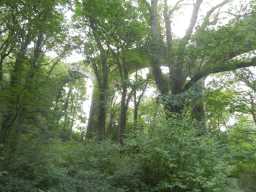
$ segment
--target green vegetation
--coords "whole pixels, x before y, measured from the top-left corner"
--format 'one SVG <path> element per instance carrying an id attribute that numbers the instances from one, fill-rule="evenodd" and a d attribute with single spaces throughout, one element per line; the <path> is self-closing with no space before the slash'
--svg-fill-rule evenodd
<path id="1" fill-rule="evenodd" d="M 224 192 L 255 192 L 256 170 L 256 33 L 256 12 L 255 1 L 226 0 L 215 2 L 207 0 L 180 0 L 174 1 L 160 0 L 0 0 L 0 192 Z M 191 15 L 184 35 L 175 33 L 173 29 L 182 12 L 190 11 Z M 83 60 L 68 63 L 66 58 L 75 59 L 74 53 L 79 53 Z M 85 102 L 90 94 L 90 106 L 85 106 Z M 91 81 L 93 88 L 87 86 Z"/>

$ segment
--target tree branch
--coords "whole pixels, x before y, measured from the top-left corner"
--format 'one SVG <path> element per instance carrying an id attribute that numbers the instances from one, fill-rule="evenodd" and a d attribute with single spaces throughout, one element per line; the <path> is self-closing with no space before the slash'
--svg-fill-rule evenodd
<path id="1" fill-rule="evenodd" d="M 143 4 L 148 10 L 150 13 L 151 9 L 150 4 L 146 1 L 148 0 L 139 0 L 139 3 Z"/>
<path id="2" fill-rule="evenodd" d="M 205 29 L 209 24 L 209 20 L 212 14 L 218 9 L 222 7 L 228 3 L 232 1 L 233 0 L 223 0 L 223 1 L 210 9 L 207 13 L 202 24 L 200 28 L 201 30 L 205 30 Z"/>
<path id="3" fill-rule="evenodd" d="M 171 16 L 174 12 L 175 11 L 180 8 L 181 4 L 185 1 L 184 0 L 181 0 L 177 1 L 175 5 L 174 5 L 172 9 L 169 10 L 168 15 Z"/>
<path id="4" fill-rule="evenodd" d="M 225 64 L 221 64 L 210 66 L 212 67 L 207 66 L 192 77 L 190 81 L 187 82 L 183 89 L 183 91 L 185 91 L 192 87 L 196 82 L 202 78 L 214 73 L 225 72 L 234 70 L 238 69 L 252 66 L 256 66 L 256 57 L 255 57 L 248 61 L 234 60 L 230 61 Z"/>
<path id="5" fill-rule="evenodd" d="M 203 3 L 203 0 L 196 0 L 196 4 L 195 2 L 194 6 L 188 29 L 186 31 L 185 35 L 181 41 L 181 42 L 178 49 L 179 54 L 177 59 L 177 63 L 182 64 L 183 62 L 183 58 L 186 46 L 190 39 L 192 35 L 192 34 L 197 22 L 200 8 L 202 3 Z"/>
<path id="6" fill-rule="evenodd" d="M 203 1 L 204 0 L 197 0 L 194 6 L 191 19 L 190 22 L 190 24 L 186 32 L 184 39 L 184 44 L 188 44 L 187 43 L 189 40 L 193 32 L 193 30 L 197 22 L 198 17 L 200 8 Z"/>

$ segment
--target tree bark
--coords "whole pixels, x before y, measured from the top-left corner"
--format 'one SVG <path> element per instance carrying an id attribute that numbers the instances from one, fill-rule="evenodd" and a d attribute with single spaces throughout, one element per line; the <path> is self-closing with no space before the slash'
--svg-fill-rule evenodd
<path id="1" fill-rule="evenodd" d="M 207 127 L 205 112 L 205 107 L 203 99 L 204 91 L 204 79 L 198 82 L 197 83 L 195 87 L 195 91 L 197 95 L 195 99 L 193 100 L 192 98 L 192 118 L 195 120 L 196 124 L 196 125 L 200 130 L 203 134 L 206 131 Z"/>
<path id="2" fill-rule="evenodd" d="M 70 100 L 72 93 L 72 92 L 73 89 L 70 85 L 68 93 L 65 100 L 64 109 L 64 118 L 63 129 L 65 130 L 68 126 L 69 119 L 68 115 L 69 111 L 68 112 L 70 101 Z"/>
<path id="3" fill-rule="evenodd" d="M 13 93 L 12 97 L 16 99 L 16 103 L 10 103 L 11 106 L 7 109 L 7 111 L 3 113 L 3 116 L 1 124 L 0 139 L 0 143 L 3 144 L 7 143 L 15 123 L 18 119 L 19 116 L 20 118 L 20 111 L 22 108 L 22 106 L 20 106 L 20 94 L 16 92 L 17 90 Z M 21 45 L 20 49 L 16 57 L 13 70 L 11 74 L 10 90 L 12 91 L 14 90 L 21 85 L 22 78 L 23 64 L 27 50 L 28 45 L 30 41 L 29 36 L 30 35 L 26 35 L 24 42 Z M 20 127 L 19 123 L 17 126 Z"/>
<path id="4" fill-rule="evenodd" d="M 254 112 L 251 112 L 254 122 L 255 126 L 256 124 L 256 111 L 252 111 Z"/>
<path id="5" fill-rule="evenodd" d="M 151 0 L 151 34 L 152 36 L 150 53 L 151 57 L 151 65 L 152 71 L 157 87 L 162 95 L 167 95 L 169 91 L 168 84 L 169 83 L 165 80 L 160 67 L 161 67 L 161 63 L 160 59 L 162 54 L 162 49 L 161 33 L 158 15 L 158 0 Z"/>
<path id="6" fill-rule="evenodd" d="M 94 87 L 93 90 L 92 103 L 91 105 L 89 119 L 87 128 L 87 132 L 86 136 L 90 138 L 90 137 L 95 136 L 100 140 L 104 138 L 105 134 L 106 123 L 107 111 L 107 107 L 109 95 L 108 90 L 109 92 L 108 86 L 106 81 L 106 84 L 103 86 L 98 86 L 98 82 Z"/>
<path id="7" fill-rule="evenodd" d="M 97 127 L 98 131 L 98 136 L 99 140 L 103 139 L 105 136 L 106 120 L 107 114 L 108 93 L 108 89 L 105 84 L 105 86 L 101 88 L 99 95 L 99 108 L 98 125 Z"/>
<path id="8" fill-rule="evenodd" d="M 94 84 L 93 88 L 93 92 L 92 99 L 91 103 L 89 116 L 87 128 L 86 135 L 87 138 L 91 138 L 92 136 L 96 136 L 96 131 L 95 127 L 96 127 L 98 123 L 97 122 L 97 114 L 98 108 L 97 110 L 98 98 L 97 88 Z"/>
<path id="9" fill-rule="evenodd" d="M 126 127 L 127 113 L 127 104 L 126 106 L 127 99 L 126 101 L 127 97 L 127 88 L 125 85 L 122 90 L 121 100 L 120 109 L 120 113 L 119 126 L 119 130 L 118 139 L 120 144 L 123 144 L 123 140 Z"/>
<path id="10" fill-rule="evenodd" d="M 141 93 L 137 98 L 137 90 L 134 90 L 134 114 L 133 118 L 134 126 L 135 129 L 137 126 L 138 120 L 139 108 L 144 95 L 146 90 L 148 86 L 148 79 L 147 79 L 143 88 Z M 136 76 L 136 80 L 137 82 L 137 78 Z M 137 77 L 137 74 L 136 75 Z"/>

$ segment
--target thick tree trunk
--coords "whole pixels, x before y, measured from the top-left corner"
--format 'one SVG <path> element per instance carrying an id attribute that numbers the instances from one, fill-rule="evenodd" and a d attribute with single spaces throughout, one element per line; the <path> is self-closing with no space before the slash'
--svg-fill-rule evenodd
<path id="1" fill-rule="evenodd" d="M 137 128 L 138 122 L 138 112 L 139 104 L 138 106 L 135 102 L 134 107 L 134 111 L 133 118 L 134 128 Z"/>
<path id="2" fill-rule="evenodd" d="M 3 76 L 3 64 L 0 60 L 0 90 L 2 86 Z"/>
<path id="3" fill-rule="evenodd" d="M 161 52 L 162 48 L 161 43 L 161 33 L 158 16 L 158 0 L 151 0 L 151 22 L 152 44 L 151 50 L 152 58 L 152 70 L 156 83 L 156 84 L 162 96 L 170 96 L 170 98 L 164 100 L 164 105 L 167 115 L 174 114 L 179 114 L 179 115 L 183 112 L 184 106 L 182 101 L 177 102 L 172 100 L 179 99 L 179 95 L 182 91 L 185 80 L 183 73 L 182 65 L 179 64 L 178 61 L 172 63 L 170 69 L 170 81 L 168 84 L 168 80 L 164 78 L 160 68 L 161 64 L 160 59 L 161 55 L 164 55 Z M 167 48 L 168 62 L 170 62 L 171 36 L 170 21 L 168 16 L 166 12 L 165 19 L 167 30 L 167 38 L 168 44 Z M 167 10 L 164 11 L 167 12 Z"/>
<path id="4" fill-rule="evenodd" d="M 165 80 L 160 67 L 161 67 L 161 60 L 160 62 L 161 55 L 163 55 L 162 51 L 163 49 L 161 38 L 161 33 L 159 21 L 158 10 L 158 0 L 151 0 L 151 36 L 152 36 L 150 52 L 151 58 L 151 67 L 152 71 L 157 87 L 162 95 L 167 95 L 169 91 L 168 85 L 168 81 Z"/>
<path id="5" fill-rule="evenodd" d="M 69 89 L 65 102 L 64 107 L 64 119 L 63 128 L 64 130 L 68 128 L 69 121 L 68 112 L 69 114 L 68 108 L 69 110 L 70 100 L 72 93 L 73 88 L 70 86 Z"/>
<path id="6" fill-rule="evenodd" d="M 0 144 L 4 144 L 7 143 L 10 133 L 10 129 L 13 125 L 16 120 L 16 116 L 12 116 L 12 114 L 10 113 L 6 114 L 4 114 L 3 119 L 1 124 L 0 137 Z"/>
<path id="7" fill-rule="evenodd" d="M 168 103 L 166 104 L 165 105 L 165 110 L 167 114 L 167 116 L 171 116 L 171 117 L 175 116 L 176 117 L 180 117 L 178 118 L 182 117 L 182 115 L 184 111 L 184 106 L 183 104 L 173 103 Z M 179 97 L 178 95 L 177 97 Z"/>
<path id="8" fill-rule="evenodd" d="M 182 117 L 183 111 L 184 113 L 185 106 L 185 102 L 186 98 L 183 95 L 180 88 L 176 85 L 178 87 L 172 87 L 171 93 L 169 95 L 168 94 L 166 99 L 164 98 L 163 104 L 166 112 L 167 114 L 167 116 L 172 116 Z M 174 85 L 177 82 L 173 82 Z"/>
<path id="9" fill-rule="evenodd" d="M 18 87 L 19 89 L 22 84 L 22 80 L 23 64 L 27 50 L 28 45 L 30 41 L 29 42 L 29 37 L 27 36 L 25 41 L 22 44 L 20 50 L 16 56 L 16 61 L 15 61 L 13 70 L 11 74 L 10 89 L 11 92 L 14 91 L 11 95 L 16 101 L 16 103 L 7 103 L 10 105 L 7 110 L 3 114 L 3 116 L 1 124 L 0 139 L 0 143 L 3 144 L 7 143 L 9 139 L 11 133 L 13 133 L 12 129 L 16 127 L 18 128 L 21 125 L 14 126 L 14 125 L 19 118 L 20 114 L 20 109 L 22 108 L 20 105 L 20 94 L 16 92 Z"/>
<path id="10" fill-rule="evenodd" d="M 113 91 L 113 95 L 111 95 L 111 99 L 110 100 L 108 113 L 109 113 L 107 129 L 106 130 L 106 135 L 109 137 L 115 139 L 113 140 L 117 140 L 117 132 L 118 130 L 114 128 L 116 128 L 114 122 L 115 124 L 116 111 L 115 107 L 116 105 L 115 100 L 116 102 L 115 96 Z"/>
<path id="11" fill-rule="evenodd" d="M 256 126 L 256 104 L 254 100 L 253 99 L 255 98 L 252 98 L 251 103 L 251 111 L 250 111 L 254 122 Z"/>
<path id="12" fill-rule="evenodd" d="M 102 87 L 99 94 L 99 103 L 98 124 L 97 128 L 98 132 L 98 136 L 99 140 L 103 139 L 105 137 L 106 121 L 107 114 L 108 92 L 108 88 L 106 87 Z"/>
<path id="13" fill-rule="evenodd" d="M 89 138 L 96 135 L 96 130 L 95 128 L 98 123 L 97 122 L 97 113 L 98 109 L 97 108 L 98 98 L 97 94 L 98 95 L 97 91 L 98 91 L 96 87 L 94 85 L 92 99 L 91 103 L 89 116 L 87 128 L 86 136 Z"/>
<path id="14" fill-rule="evenodd" d="M 26 39 L 24 41 L 21 46 L 20 50 L 16 56 L 16 60 L 14 66 L 11 76 L 11 86 L 16 86 L 21 84 L 21 82 L 23 67 L 24 67 L 23 64 L 26 54 L 28 46 L 30 42 L 29 35 L 27 35 Z"/>
<path id="15" fill-rule="evenodd" d="M 90 109 L 90 114 L 87 129 L 87 137 L 98 136 L 96 137 L 100 140 L 104 138 L 105 134 L 106 123 L 107 111 L 108 97 L 109 99 L 108 89 L 108 85 L 106 84 L 103 86 L 94 86 L 92 100 L 91 108 Z"/>
<path id="16" fill-rule="evenodd" d="M 254 112 L 256 111 L 252 112 L 252 116 L 255 124 L 256 126 L 256 112 Z"/>
<path id="17" fill-rule="evenodd" d="M 117 135 L 115 134 L 114 133 L 114 120 L 115 112 L 112 110 L 111 109 L 108 123 L 107 130 L 107 135 L 113 138 L 114 135 Z"/>
<path id="18" fill-rule="evenodd" d="M 119 131 L 118 138 L 120 144 L 123 144 L 124 135 L 126 127 L 127 113 L 127 88 L 125 85 L 122 90 L 121 102 L 120 111 L 119 127 Z"/>
<path id="19" fill-rule="evenodd" d="M 20 99 L 18 96 L 17 99 L 18 97 L 16 105 L 17 108 L 11 110 L 4 114 L 5 115 L 3 118 L 2 125 L 0 133 L 0 144 L 2 144 L 6 147 L 13 152 L 16 148 L 19 138 L 20 134 L 23 130 L 22 131 L 22 126 L 24 118 L 24 108 L 21 106 Z"/>
<path id="20" fill-rule="evenodd" d="M 144 95 L 148 86 L 148 81 L 147 79 L 145 83 L 144 81 L 145 84 L 140 95 L 139 94 L 137 98 L 137 90 L 134 91 L 134 115 L 133 113 L 134 128 L 136 128 L 137 127 L 138 119 L 139 108 Z M 136 75 L 136 82 L 137 80 L 137 73 Z"/>
<path id="21" fill-rule="evenodd" d="M 194 90 L 197 94 L 197 96 L 195 100 L 193 101 L 192 99 L 192 118 L 195 120 L 198 127 L 199 128 L 200 128 L 202 132 L 205 132 L 207 128 L 206 118 L 205 113 L 205 108 L 203 99 L 204 91 L 204 80 L 200 80 L 202 81 L 197 82 L 194 89 L 196 90 Z"/>

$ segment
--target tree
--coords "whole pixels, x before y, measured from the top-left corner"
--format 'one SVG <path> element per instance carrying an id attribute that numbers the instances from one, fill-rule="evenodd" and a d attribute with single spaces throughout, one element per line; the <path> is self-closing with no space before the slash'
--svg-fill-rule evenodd
<path id="1" fill-rule="evenodd" d="M 96 84 L 93 96 L 98 97 L 96 104 L 92 106 L 97 108 L 91 110 L 91 119 L 89 125 L 88 130 L 98 130 L 98 135 L 101 139 L 105 135 L 107 112 L 108 100 L 110 97 L 110 73 L 112 75 L 118 71 L 119 75 L 118 74 L 121 87 L 121 98 L 119 128 L 119 139 L 121 144 L 126 124 L 126 116 L 129 99 L 128 93 L 129 81 L 129 65 L 132 65 L 126 60 L 128 50 L 139 45 L 143 34 L 143 22 L 139 21 L 139 14 L 134 9 L 135 7 L 129 2 L 113 0 L 111 1 L 104 1 L 99 4 L 97 1 L 84 1 L 76 4 L 76 15 L 82 19 L 81 28 L 85 30 L 89 29 L 87 34 L 90 39 L 83 39 L 86 42 L 85 47 L 88 62 L 93 70 L 96 78 Z M 126 26 L 125 30 L 122 26 Z"/>
<path id="2" fill-rule="evenodd" d="M 150 7 L 149 13 L 151 14 L 151 46 L 150 53 L 152 56 L 151 66 L 157 87 L 162 95 L 181 98 L 181 94 L 188 91 L 191 87 L 196 86 L 197 82 L 211 74 L 228 71 L 255 65 L 255 58 L 244 60 L 236 57 L 255 49 L 255 43 L 251 36 L 254 30 L 254 15 L 249 13 L 249 16 L 243 17 L 235 20 L 231 20 L 228 25 L 212 28 L 211 25 L 215 23 L 211 19 L 213 16 L 214 21 L 219 17 L 215 13 L 230 1 L 224 1 L 210 9 L 206 14 L 201 25 L 198 21 L 200 8 L 203 4 L 203 0 L 198 0 L 194 3 L 190 23 L 184 37 L 180 39 L 173 39 L 171 28 L 171 17 L 174 11 L 180 7 L 183 1 L 179 1 L 171 10 L 168 6 L 167 1 L 164 2 L 164 18 L 165 22 L 166 42 L 161 36 L 162 32 L 160 26 L 160 21 L 159 16 L 162 14 L 158 12 L 160 0 L 152 0 L 148 7 Z M 167 111 L 181 114 L 184 108 L 184 98 L 177 103 L 170 100 L 165 104 Z M 169 78 L 165 78 L 160 68 L 166 62 L 169 69 Z M 166 60 L 160 58 L 159 55 L 163 57 L 165 51 L 167 53 Z M 201 120 L 202 114 L 194 116 Z M 193 111 L 202 113 L 203 109 Z"/>
<path id="3" fill-rule="evenodd" d="M 42 86 L 41 84 L 44 78 L 51 75 L 54 68 L 59 62 L 58 57 L 56 60 L 49 63 L 45 56 L 45 52 L 54 49 L 53 43 L 63 41 L 64 35 L 64 29 L 62 25 L 63 18 L 62 14 L 56 7 L 64 2 L 54 0 L 34 2 L 35 1 L 26 0 L 28 1 L 5 1 L 1 2 L 1 7 L 4 11 L 4 15 L 1 18 L 2 25 L 1 40 L 3 48 L 1 51 L 2 58 L 1 56 L 2 75 L 1 84 L 5 85 L 2 90 L 2 96 L 7 96 L 5 100 L 1 104 L 3 107 L 3 111 L 1 111 L 1 133 L 0 142 L 3 144 L 10 144 L 14 150 L 18 142 L 19 135 L 26 130 L 25 122 L 32 110 L 29 106 L 29 100 L 36 100 L 38 96 L 35 90 L 40 90 L 38 86 Z M 66 52 L 68 47 L 65 46 L 59 47 L 62 52 Z M 48 70 L 45 65 L 51 66 L 47 75 L 45 77 L 45 71 Z M 43 77 L 43 79 L 36 78 L 37 75 Z M 10 77 L 9 79 L 5 76 Z"/>
<path id="4" fill-rule="evenodd" d="M 242 69 L 242 70 L 235 72 L 235 80 L 244 84 L 245 85 L 244 89 L 246 90 L 242 91 L 238 91 L 238 102 L 235 107 L 235 110 L 251 114 L 253 120 L 256 126 L 256 76 L 254 72 L 252 70 L 248 69 Z"/>

